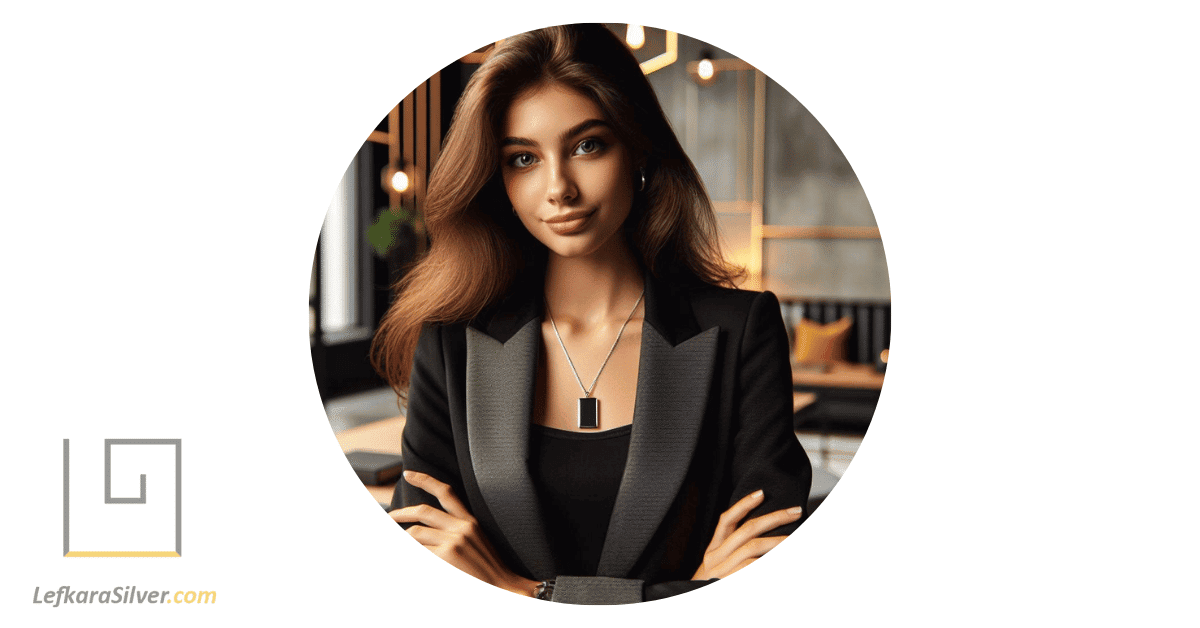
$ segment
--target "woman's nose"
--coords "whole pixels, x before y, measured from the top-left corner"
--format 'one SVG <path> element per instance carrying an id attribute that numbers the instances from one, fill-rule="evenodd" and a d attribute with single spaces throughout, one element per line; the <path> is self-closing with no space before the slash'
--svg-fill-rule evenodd
<path id="1" fill-rule="evenodd" d="M 547 169 L 549 179 L 547 183 L 547 196 L 550 203 L 563 205 L 568 204 L 579 195 L 571 173 L 568 168 L 560 164 L 553 164 Z"/>

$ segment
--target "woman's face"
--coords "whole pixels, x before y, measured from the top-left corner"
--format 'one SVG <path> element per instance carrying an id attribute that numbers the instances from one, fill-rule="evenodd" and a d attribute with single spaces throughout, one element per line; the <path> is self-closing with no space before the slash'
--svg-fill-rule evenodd
<path id="1" fill-rule="evenodd" d="M 556 83 L 531 88 L 517 97 L 508 110 L 503 124 L 501 142 L 501 170 L 506 191 L 515 211 L 528 231 L 555 254 L 565 257 L 588 256 L 620 240 L 619 232 L 631 209 L 633 197 L 633 166 L 628 150 L 608 124 L 598 106 L 589 97 Z"/>

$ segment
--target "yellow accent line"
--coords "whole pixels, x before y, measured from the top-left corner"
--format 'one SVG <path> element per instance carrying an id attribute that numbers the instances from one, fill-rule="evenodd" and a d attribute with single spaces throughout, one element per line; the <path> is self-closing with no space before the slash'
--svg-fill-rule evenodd
<path id="1" fill-rule="evenodd" d="M 172 551 L 69 551 L 64 557 L 180 557 L 179 553 Z"/>

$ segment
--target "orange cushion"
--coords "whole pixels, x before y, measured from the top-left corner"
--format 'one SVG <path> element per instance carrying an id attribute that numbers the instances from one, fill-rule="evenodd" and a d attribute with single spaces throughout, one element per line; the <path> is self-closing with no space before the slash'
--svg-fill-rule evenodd
<path id="1" fill-rule="evenodd" d="M 845 361 L 845 341 L 853 321 L 850 317 L 845 317 L 827 324 L 820 324 L 805 318 L 795 328 L 795 360 L 802 364 L 824 364 Z"/>

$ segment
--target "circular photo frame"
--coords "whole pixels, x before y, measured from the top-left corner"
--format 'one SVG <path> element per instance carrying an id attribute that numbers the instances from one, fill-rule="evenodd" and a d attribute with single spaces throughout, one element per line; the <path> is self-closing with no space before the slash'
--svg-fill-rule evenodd
<path id="1" fill-rule="evenodd" d="M 321 231 L 310 293 L 310 336 L 316 378 L 331 425 L 352 467 L 379 504 L 417 541 L 469 575 L 521 595 L 576 604 L 639 603 L 692 591 L 750 566 L 817 511 L 850 463 L 871 421 L 883 382 L 890 341 L 890 289 L 882 241 L 863 188 L 833 139 L 794 97 L 749 63 L 713 46 L 669 30 L 627 24 L 577 24 L 530 31 L 482 46 L 445 66 L 389 111 L 350 163 Z"/>

